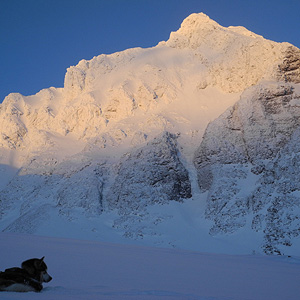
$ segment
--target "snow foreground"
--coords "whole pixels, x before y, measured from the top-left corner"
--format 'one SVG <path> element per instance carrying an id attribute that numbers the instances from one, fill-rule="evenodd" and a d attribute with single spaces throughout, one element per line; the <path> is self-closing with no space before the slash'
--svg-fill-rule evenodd
<path id="1" fill-rule="evenodd" d="M 300 290 L 299 279 L 300 257 L 284 257 L 245 255 L 247 256 L 211 254 L 173 249 L 166 249 L 125 245 L 78 240 L 43 237 L 28 235 L 18 235 L 7 233 L 0 233 L 1 248 L 0 265 L 0 270 L 18 265 L 27 258 L 44 256 L 50 273 L 53 279 L 49 284 L 45 284 L 42 293 L 23 293 L 1 292 L 0 296 L 2 300 L 15 299 L 42 299 L 46 300 L 61 299 L 126 299 L 153 299 L 228 300 L 280 300 L 285 299 L 294 300 L 299 299 Z"/>

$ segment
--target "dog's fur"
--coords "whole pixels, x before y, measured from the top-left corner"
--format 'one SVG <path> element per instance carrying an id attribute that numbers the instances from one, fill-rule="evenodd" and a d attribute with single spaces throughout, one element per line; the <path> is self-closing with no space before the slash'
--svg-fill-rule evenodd
<path id="1" fill-rule="evenodd" d="M 40 292 L 43 288 L 42 283 L 51 281 L 52 277 L 47 273 L 47 266 L 44 261 L 44 256 L 40 259 L 35 258 L 27 260 L 22 263 L 21 268 L 16 267 L 7 269 L 3 272 L 0 272 L 0 291 L 4 291 L 25 292 L 31 291 Z"/>

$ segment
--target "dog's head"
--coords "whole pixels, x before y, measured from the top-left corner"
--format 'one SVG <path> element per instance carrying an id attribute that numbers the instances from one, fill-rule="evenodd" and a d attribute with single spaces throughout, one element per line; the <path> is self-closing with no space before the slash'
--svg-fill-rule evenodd
<path id="1" fill-rule="evenodd" d="M 42 283 L 43 282 L 49 282 L 53 279 L 52 278 L 47 272 L 47 266 L 45 262 L 44 261 L 44 257 L 43 257 L 40 259 L 35 258 L 24 261 L 21 266 L 22 266 L 22 268 L 26 270 L 33 278 Z"/>

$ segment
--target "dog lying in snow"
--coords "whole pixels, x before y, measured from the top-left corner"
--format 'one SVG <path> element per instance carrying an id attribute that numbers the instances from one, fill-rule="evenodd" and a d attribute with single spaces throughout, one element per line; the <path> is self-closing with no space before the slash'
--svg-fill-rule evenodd
<path id="1" fill-rule="evenodd" d="M 47 272 L 47 266 L 44 261 L 44 256 L 40 259 L 35 259 L 37 258 L 27 260 L 22 263 L 21 268 L 16 267 L 7 269 L 3 272 L 0 272 L 0 291 L 4 291 L 25 292 L 32 291 L 39 292 L 43 289 L 42 282 L 49 282 L 53 279 Z"/>

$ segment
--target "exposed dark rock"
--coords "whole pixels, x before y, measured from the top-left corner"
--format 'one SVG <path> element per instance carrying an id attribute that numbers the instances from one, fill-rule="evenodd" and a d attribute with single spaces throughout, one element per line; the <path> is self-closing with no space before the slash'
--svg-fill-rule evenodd
<path id="1" fill-rule="evenodd" d="M 167 132 L 161 136 L 156 138 L 145 146 L 129 154 L 122 159 L 118 169 L 116 178 L 111 190 L 107 196 L 108 202 L 110 206 L 119 208 L 120 212 L 127 213 L 132 212 L 132 210 L 138 210 L 150 204 L 159 203 L 163 204 L 169 201 L 182 201 L 183 199 L 191 197 L 191 186 L 187 170 L 180 160 L 180 154 L 177 148 L 176 136 Z"/>
<path id="2" fill-rule="evenodd" d="M 288 47 L 285 53 L 285 57 L 283 61 L 278 67 L 279 70 L 278 75 L 278 79 L 287 82 L 300 83 L 300 50 L 294 46 L 290 45 L 292 46 Z"/>

